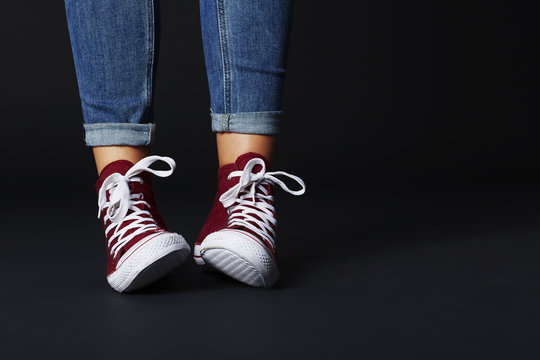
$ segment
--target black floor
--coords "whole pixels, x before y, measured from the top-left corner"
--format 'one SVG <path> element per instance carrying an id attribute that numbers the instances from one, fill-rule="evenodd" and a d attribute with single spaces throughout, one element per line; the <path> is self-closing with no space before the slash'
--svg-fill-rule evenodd
<path id="1" fill-rule="evenodd" d="M 142 291 L 128 295 L 120 295 L 108 288 L 104 274 L 104 244 L 91 197 L 80 201 L 42 199 L 32 205 L 14 202 L 15 211 L 3 215 L 4 250 L 0 254 L 1 313 L 0 358 L 5 359 L 31 358 L 108 359 L 118 358 L 241 359 L 463 359 L 503 359 L 538 358 L 540 351 L 537 347 L 540 315 L 540 207 L 540 196 L 536 191 L 500 189 L 467 190 L 453 189 L 364 189 L 354 194 L 344 188 L 342 195 L 332 199 L 316 188 L 306 197 L 293 199 L 283 194 L 278 198 L 280 222 L 278 243 L 282 276 L 278 286 L 269 290 L 248 287 L 215 273 L 203 272 L 190 260 L 169 276 Z M 164 198 L 159 202 L 170 227 L 184 233 L 191 245 L 208 209 L 193 199 L 176 206 L 173 199 Z"/>

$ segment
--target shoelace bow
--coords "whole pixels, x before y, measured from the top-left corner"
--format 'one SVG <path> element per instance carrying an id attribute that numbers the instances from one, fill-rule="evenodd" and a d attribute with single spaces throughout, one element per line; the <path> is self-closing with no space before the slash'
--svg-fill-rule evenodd
<path id="1" fill-rule="evenodd" d="M 274 197 L 269 192 L 266 185 L 278 185 L 285 191 L 295 196 L 302 195 L 305 191 L 305 184 L 301 178 L 282 171 L 270 172 L 266 172 L 265 162 L 259 158 L 255 158 L 248 161 L 243 170 L 231 172 L 227 179 L 229 180 L 234 177 L 240 177 L 239 182 L 221 195 L 219 199 L 228 212 L 229 216 L 228 227 L 237 226 L 245 227 L 269 242 L 274 248 L 275 244 L 275 229 L 276 222 L 275 213 L 275 209 L 272 203 Z M 292 190 L 282 181 L 275 176 L 285 176 L 294 180 L 301 185 L 301 189 L 297 190 Z M 257 172 L 253 173 L 253 169 L 258 165 L 262 168 Z"/>
<path id="2" fill-rule="evenodd" d="M 104 232 L 108 235 L 111 230 L 115 231 L 108 241 L 110 253 L 115 259 L 120 250 L 131 240 L 138 235 L 150 230 L 159 230 L 159 228 L 149 211 L 143 209 L 150 208 L 150 206 L 143 198 L 142 194 L 131 194 L 130 186 L 130 182 L 143 182 L 142 177 L 136 176 L 144 172 L 148 172 L 160 177 L 166 177 L 172 174 L 176 165 L 174 160 L 169 157 L 162 157 L 153 155 L 142 159 L 127 171 L 125 175 L 114 173 L 107 177 L 101 186 L 98 196 L 98 219 L 101 215 L 101 213 L 105 208 L 104 222 L 111 221 L 111 223 Z M 170 170 L 156 170 L 149 168 L 155 161 L 162 161 L 169 165 Z M 125 226 L 121 228 L 122 223 L 132 221 Z M 115 244 L 111 247 L 112 241 L 117 240 Z M 136 230 L 127 235 L 126 234 L 131 230 Z M 109 194 L 109 199 L 107 202 L 107 191 Z M 142 208 L 136 205 L 143 205 Z"/>

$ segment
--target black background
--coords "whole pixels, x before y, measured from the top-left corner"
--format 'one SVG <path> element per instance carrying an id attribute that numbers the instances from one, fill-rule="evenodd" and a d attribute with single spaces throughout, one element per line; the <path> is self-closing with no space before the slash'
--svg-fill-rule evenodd
<path id="1" fill-rule="evenodd" d="M 60 1 L 4 0 L 0 17 L 2 40 L 0 101 L 2 172 L 2 236 L 0 256 L 0 357 L 5 358 L 247 358 L 437 358 L 537 358 L 540 293 L 539 195 L 538 27 L 535 8 L 521 1 L 367 1 L 353 2 L 300 1 L 296 4 L 283 106 L 286 112 L 273 166 L 301 176 L 308 185 L 307 195 L 297 198 L 278 193 L 280 267 L 283 275 L 275 290 L 252 289 L 216 274 L 203 273 L 190 261 L 169 276 L 135 295 L 118 295 L 106 286 L 102 231 L 97 220 L 93 184 L 96 178 L 90 150 L 83 145 L 82 119 L 63 5 Z M 154 153 L 175 157 L 178 167 L 172 178 L 156 180 L 156 197 L 170 228 L 182 233 L 192 245 L 213 200 L 217 165 L 214 135 L 210 132 L 209 103 L 196 1 L 162 1 L 162 41 L 155 100 L 157 131 Z"/>

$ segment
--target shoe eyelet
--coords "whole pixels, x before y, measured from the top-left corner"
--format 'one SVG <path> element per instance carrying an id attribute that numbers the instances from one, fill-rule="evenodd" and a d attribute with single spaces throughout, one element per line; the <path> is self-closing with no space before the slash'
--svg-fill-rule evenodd
<path id="1" fill-rule="evenodd" d="M 142 193 L 140 193 L 138 194 L 141 200 L 145 199 L 144 198 L 144 194 Z"/>

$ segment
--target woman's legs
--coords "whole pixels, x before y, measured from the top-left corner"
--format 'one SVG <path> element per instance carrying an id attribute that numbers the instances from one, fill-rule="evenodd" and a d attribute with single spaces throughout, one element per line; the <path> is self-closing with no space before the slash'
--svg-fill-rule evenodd
<path id="1" fill-rule="evenodd" d="M 172 171 L 153 172 L 149 166 L 160 159 L 174 169 L 174 161 L 168 158 L 146 157 L 154 129 L 152 122 L 152 93 L 157 50 L 154 0 L 65 0 L 69 27 L 83 111 L 86 144 L 93 147 L 100 176 L 96 186 L 99 196 L 99 207 L 107 239 L 109 284 L 119 292 L 140 287 L 163 275 L 184 259 L 189 247 L 180 235 L 168 232 L 153 203 L 148 171 L 160 176 L 168 176 Z M 304 192 L 303 181 L 293 176 L 303 187 L 298 191 L 290 190 L 274 176 L 288 174 L 281 172 L 271 173 L 269 164 L 281 114 L 280 105 L 293 0 L 201 0 L 201 15 L 206 63 L 210 87 L 212 128 L 216 133 L 220 163 L 218 193 L 214 207 L 196 243 L 199 252 L 195 254 L 197 262 L 206 261 L 222 271 L 246 283 L 257 286 L 270 286 L 277 280 L 278 274 L 274 251 L 275 233 L 275 212 L 272 203 L 272 185 L 277 184 L 297 196 Z"/>
<path id="2" fill-rule="evenodd" d="M 98 171 L 114 160 L 125 159 L 136 162 L 149 153 L 144 147 L 151 144 L 154 130 L 152 122 L 152 98 L 159 39 L 155 20 L 158 14 L 153 0 L 93 0 L 65 0 L 69 28 L 83 111 L 86 144 L 93 147 Z M 274 141 L 272 137 L 277 134 L 281 114 L 280 105 L 293 0 L 252 1 L 238 0 L 201 0 L 201 15 L 206 63 L 211 95 L 212 128 L 216 133 L 220 165 L 232 162 L 240 155 L 250 151 L 259 153 L 271 160 Z"/>

